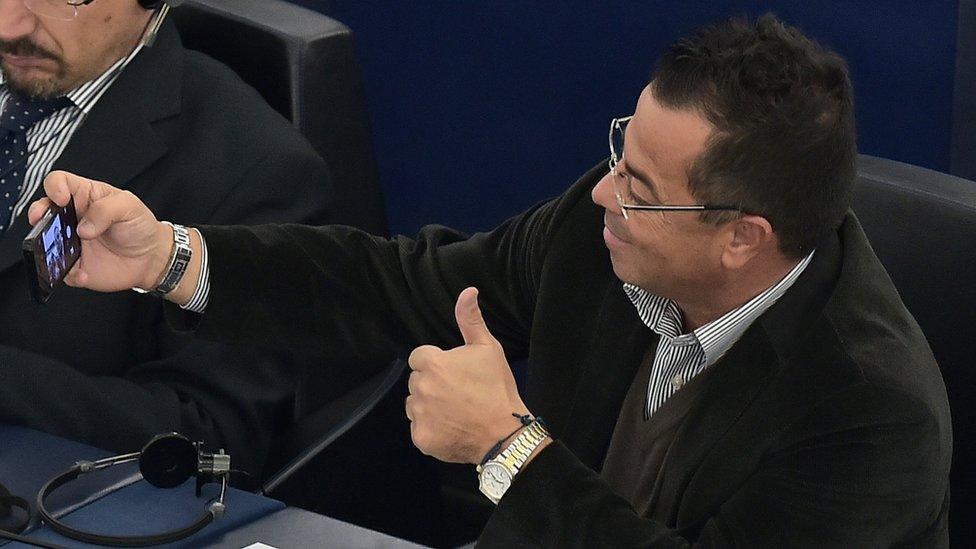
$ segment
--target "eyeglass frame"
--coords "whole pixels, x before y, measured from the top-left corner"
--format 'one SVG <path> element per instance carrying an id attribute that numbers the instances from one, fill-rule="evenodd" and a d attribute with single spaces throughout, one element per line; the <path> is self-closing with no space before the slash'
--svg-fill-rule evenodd
<path id="1" fill-rule="evenodd" d="M 625 203 L 615 183 L 613 185 L 614 194 L 624 219 L 629 219 L 627 214 L 628 210 L 647 211 L 732 211 L 745 213 L 741 208 L 734 206 L 700 204 L 688 205 L 651 205 L 629 204 Z M 608 139 L 610 151 L 610 156 L 608 164 L 612 178 L 625 176 L 617 171 L 617 165 L 623 158 L 623 151 L 617 156 L 613 140 L 615 130 L 620 130 L 621 135 L 625 137 L 625 132 L 621 126 L 632 119 L 633 115 L 625 117 L 611 119 Z M 646 186 L 651 186 L 628 172 L 626 176 L 639 182 Z"/>
<path id="2" fill-rule="evenodd" d="M 94 2 L 94 0 L 64 0 L 65 4 L 73 8 L 73 13 L 70 19 L 61 19 L 57 17 L 35 11 L 30 5 L 28 0 L 22 0 L 26 8 L 33 13 L 42 17 L 46 17 L 66 21 L 74 21 L 77 17 L 78 11 L 78 7 L 86 6 Z"/>

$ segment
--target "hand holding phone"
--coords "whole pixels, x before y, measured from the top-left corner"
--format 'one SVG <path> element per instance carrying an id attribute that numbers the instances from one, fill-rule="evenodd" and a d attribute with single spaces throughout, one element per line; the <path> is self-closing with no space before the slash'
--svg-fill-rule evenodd
<path id="1" fill-rule="evenodd" d="M 67 274 L 81 255 L 81 240 L 77 233 L 78 220 L 73 197 L 65 207 L 52 206 L 26 237 L 22 244 L 31 298 L 38 303 L 46 303 Z"/>
<path id="2" fill-rule="evenodd" d="M 173 250 L 173 229 L 166 224 L 159 222 L 145 204 L 135 195 L 107 184 L 62 171 L 53 171 L 45 178 L 44 185 L 46 196 L 32 203 L 28 212 L 28 222 L 39 225 L 49 209 L 74 201 L 80 221 L 76 233 L 81 239 L 84 253 L 64 280 L 67 285 L 105 292 L 128 290 L 134 287 L 153 288 L 167 267 Z M 173 297 L 185 297 L 174 292 Z"/>

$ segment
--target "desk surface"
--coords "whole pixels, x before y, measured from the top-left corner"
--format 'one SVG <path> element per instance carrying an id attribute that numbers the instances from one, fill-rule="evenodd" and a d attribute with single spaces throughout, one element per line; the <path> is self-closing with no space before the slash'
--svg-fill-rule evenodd
<path id="1" fill-rule="evenodd" d="M 78 479 L 57 490 L 50 499 L 50 511 L 69 525 L 110 535 L 132 535 L 157 533 L 187 525 L 199 517 L 208 501 L 219 493 L 217 485 L 208 485 L 198 499 L 194 493 L 195 483 L 193 479 L 174 489 L 158 489 L 142 480 L 134 463 L 114 467 Z M 287 547 L 419 547 L 414 544 L 346 523 L 297 509 L 286 508 L 281 502 L 255 494 L 230 488 L 225 498 L 226 512 L 224 516 L 189 538 L 163 547 L 244 547 L 259 542 L 283 549 Z M 48 479 L 64 471 L 80 459 L 98 459 L 112 454 L 77 443 L 28 429 L 0 424 L 0 481 L 13 493 L 33 502 L 36 493 Z M 93 547 L 61 536 L 36 522 L 29 536 L 70 547 Z M 18 543 L 10 543 L 4 548 L 29 547 Z"/>
<path id="2" fill-rule="evenodd" d="M 329 547 L 352 549 L 422 548 L 422 546 L 343 522 L 295 508 L 286 508 L 263 517 L 240 528 L 214 536 L 206 540 L 208 546 L 223 549 L 243 548 L 256 542 L 260 542 L 281 549 L 307 547 Z"/>

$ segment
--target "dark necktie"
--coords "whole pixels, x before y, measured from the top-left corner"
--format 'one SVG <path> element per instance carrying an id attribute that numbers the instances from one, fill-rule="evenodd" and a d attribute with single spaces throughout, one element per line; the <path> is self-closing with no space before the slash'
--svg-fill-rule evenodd
<path id="1" fill-rule="evenodd" d="M 13 208 L 23 191 L 28 156 L 27 133 L 34 125 L 58 110 L 71 104 L 70 100 L 64 97 L 48 101 L 36 101 L 11 94 L 0 114 L 0 235 L 10 223 Z"/>

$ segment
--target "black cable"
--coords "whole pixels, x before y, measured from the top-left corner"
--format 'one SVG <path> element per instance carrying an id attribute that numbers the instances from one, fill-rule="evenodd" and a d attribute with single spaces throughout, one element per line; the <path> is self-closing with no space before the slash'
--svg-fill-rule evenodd
<path id="1" fill-rule="evenodd" d="M 51 549 L 69 549 L 67 547 L 44 541 L 31 538 L 21 535 L 11 533 L 0 529 L 0 538 L 6 539 L 29 545 Z"/>
<path id="2" fill-rule="evenodd" d="M 69 538 L 92 544 L 109 546 L 136 547 L 165 544 L 185 538 L 197 532 L 212 522 L 215 517 L 210 507 L 193 523 L 184 528 L 159 534 L 139 536 L 107 536 L 79 530 L 62 523 L 47 511 L 44 504 L 45 499 L 58 488 L 82 474 L 82 465 L 76 464 L 66 471 L 48 481 L 38 493 L 36 503 L 38 513 L 43 521 L 53 530 Z"/>
<path id="3" fill-rule="evenodd" d="M 4 517 L 11 516 L 13 508 L 19 508 L 23 510 L 26 516 L 24 520 L 10 527 L 4 528 L 0 528 L 0 538 L 46 548 L 53 549 L 67 549 L 61 546 L 48 542 L 32 539 L 22 535 L 29 525 L 31 517 L 31 510 L 27 501 L 23 498 L 14 495 L 2 484 L 0 484 L 0 517 Z"/>
<path id="4" fill-rule="evenodd" d="M 18 508 L 24 511 L 25 517 L 22 521 L 11 526 L 0 529 L 0 531 L 4 531 L 15 534 L 21 534 L 28 528 L 31 517 L 31 510 L 27 501 L 23 498 L 14 495 L 2 484 L 0 484 L 0 517 L 8 517 L 13 515 L 13 509 Z"/>

